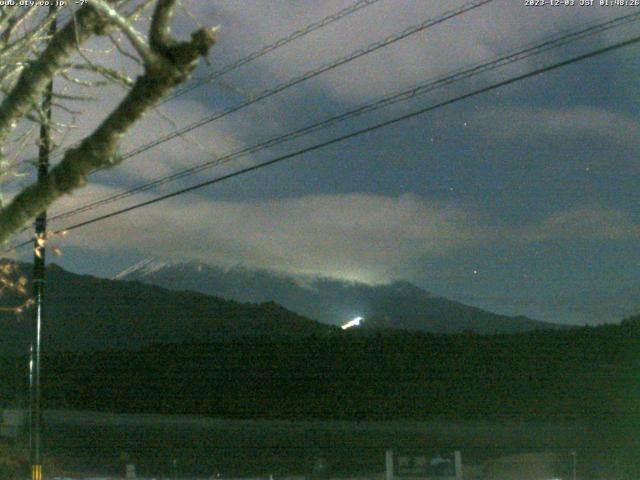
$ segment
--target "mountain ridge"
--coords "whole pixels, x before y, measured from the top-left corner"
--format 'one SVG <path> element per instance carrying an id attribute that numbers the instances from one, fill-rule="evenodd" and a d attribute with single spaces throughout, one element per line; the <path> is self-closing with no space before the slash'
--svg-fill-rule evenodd
<path id="1" fill-rule="evenodd" d="M 398 281 L 383 285 L 370 285 L 354 281 L 345 281 L 322 277 L 315 278 L 290 275 L 262 270 L 256 270 L 238 266 L 225 268 L 200 263 L 168 261 L 147 258 L 116 276 L 121 279 L 136 280 L 169 288 L 191 290 L 237 301 L 261 302 L 272 300 L 301 315 L 332 325 L 339 326 L 356 317 L 365 317 L 364 327 L 396 328 L 435 333 L 453 333 L 470 332 L 483 334 L 502 333 L 513 333 L 538 329 L 564 328 L 560 325 L 539 321 L 523 316 L 509 316 L 494 313 L 428 292 L 407 281 Z"/>
<path id="2" fill-rule="evenodd" d="M 43 325 L 43 343 L 50 351 L 83 351 L 113 349 L 133 349 L 155 344 L 197 341 L 219 341 L 245 336 L 284 338 L 329 334 L 338 329 L 298 315 L 273 302 L 264 302 L 257 304 L 241 303 L 191 291 L 175 291 L 135 281 L 110 280 L 87 275 L 77 275 L 51 263 L 47 268 L 47 287 L 45 293 L 45 321 Z M 4 333 L 0 338 L 0 353 L 28 352 L 29 344 L 30 317 L 28 312 L 19 317 L 10 312 L 0 311 L 0 320 Z M 24 300 L 8 292 L 2 298 L 2 306 L 17 305 Z M 22 274 L 30 280 L 26 291 L 30 291 L 31 264 L 21 264 Z"/>

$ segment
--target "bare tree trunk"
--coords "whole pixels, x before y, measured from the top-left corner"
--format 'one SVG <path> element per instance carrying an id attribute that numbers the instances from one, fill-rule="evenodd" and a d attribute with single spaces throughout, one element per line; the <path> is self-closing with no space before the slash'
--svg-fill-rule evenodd
<path id="1" fill-rule="evenodd" d="M 105 120 L 75 148 L 68 150 L 62 159 L 44 179 L 25 188 L 5 207 L 0 210 L 0 241 L 4 242 L 19 228 L 60 197 L 84 185 L 89 174 L 96 169 L 115 166 L 121 161 L 117 154 L 119 142 L 131 127 L 164 96 L 188 78 L 197 65 L 199 58 L 207 55 L 216 38 L 216 28 L 201 28 L 193 33 L 189 42 L 178 42 L 171 37 L 170 24 L 176 0 L 158 0 L 154 11 L 148 36 L 149 42 L 135 30 L 132 24 L 118 12 L 113 1 L 92 0 L 91 6 L 87 5 L 78 10 L 76 17 L 50 40 L 42 54 L 24 69 L 15 85 L 0 105 L 0 147 L 15 127 L 18 121 L 30 112 L 47 84 L 77 50 L 79 44 L 95 35 L 102 35 L 117 29 L 122 30 L 142 60 L 145 72 L 138 77 L 124 98 Z"/>

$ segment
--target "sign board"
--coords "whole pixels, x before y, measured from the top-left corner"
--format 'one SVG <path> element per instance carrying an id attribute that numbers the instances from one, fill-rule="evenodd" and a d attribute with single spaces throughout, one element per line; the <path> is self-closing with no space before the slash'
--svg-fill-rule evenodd
<path id="1" fill-rule="evenodd" d="M 433 450 L 400 450 L 394 451 L 388 450 L 386 458 L 386 480 L 414 479 L 427 480 L 458 480 L 462 478 L 461 456 L 459 451 L 455 451 L 447 450 L 443 451 Z"/>

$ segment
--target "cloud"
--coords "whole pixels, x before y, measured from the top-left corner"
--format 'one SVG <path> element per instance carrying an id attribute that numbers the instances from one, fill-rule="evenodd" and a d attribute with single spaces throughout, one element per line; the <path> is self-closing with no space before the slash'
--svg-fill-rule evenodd
<path id="1" fill-rule="evenodd" d="M 474 30 L 467 30 L 466 35 L 456 35 L 455 42 L 451 36 L 451 25 L 434 27 L 428 31 L 415 34 L 304 83 L 309 88 L 324 92 L 340 102 L 356 102 L 385 94 L 458 66 L 463 60 L 483 58 L 492 52 L 478 42 Z M 250 68 L 258 74 L 252 75 L 254 85 L 262 87 L 287 80 L 304 72 L 326 64 L 404 30 L 408 27 L 438 16 L 444 12 L 458 7 L 463 2 L 452 2 L 445 7 L 436 3 L 404 2 L 401 9 L 395 2 L 381 1 L 292 43 L 274 53 L 259 59 Z M 301 27 L 346 7 L 352 2 L 317 2 L 296 6 L 283 2 L 271 2 L 266 10 L 264 2 L 245 2 L 240 10 L 235 2 L 223 2 L 218 7 L 224 18 L 221 42 L 239 45 L 238 50 L 248 52 L 270 43 Z M 464 19 L 449 21 L 457 27 L 464 26 Z M 478 8 L 468 15 L 475 17 L 482 14 Z"/>
<path id="2" fill-rule="evenodd" d="M 126 176 L 128 180 L 147 181 L 220 157 L 227 153 L 239 150 L 245 146 L 243 138 L 237 133 L 243 131 L 240 118 L 190 131 L 127 160 L 114 171 L 118 176 Z M 203 119 L 211 113 L 200 103 L 188 100 L 179 102 L 169 107 L 163 105 L 150 114 L 147 120 L 136 124 L 123 143 L 122 152 L 131 152 L 137 147 L 175 133 L 176 129 Z M 234 165 L 240 164 L 235 160 Z"/>
<path id="3" fill-rule="evenodd" d="M 545 9 L 531 10 L 523 17 L 521 5 L 512 6 L 507 2 L 497 2 L 479 8 L 319 77 L 260 104 L 189 133 L 186 139 L 179 138 L 153 149 L 98 177 L 105 184 L 131 186 L 240 148 L 273 134 L 309 123 L 308 117 L 328 103 L 344 104 L 359 103 L 503 52 L 514 44 L 544 39 L 546 35 L 586 21 L 610 15 L 607 9 L 571 9 L 549 16 Z M 461 6 L 463 1 L 450 2 L 445 6 L 432 2 L 403 2 L 401 9 L 396 2 L 383 0 L 251 63 L 224 79 L 227 84 L 247 92 L 258 91 L 356 50 L 420 22 Z M 210 71 L 214 71 L 231 62 L 304 26 L 350 5 L 351 1 L 304 2 L 297 4 L 284 1 L 266 2 L 247 0 L 240 5 L 236 0 L 212 3 L 185 1 L 185 8 L 203 24 L 221 24 L 220 42 L 212 50 Z M 511 128 L 489 131 L 490 135 L 515 135 L 534 121 L 547 134 L 582 132 L 600 136 L 609 135 L 624 143 L 637 137 L 637 124 L 630 119 L 613 113 L 586 109 L 564 112 L 489 109 L 474 122 L 481 125 L 492 125 L 491 119 L 511 119 Z M 141 120 L 123 141 L 123 153 L 171 132 L 178 126 L 188 125 L 228 106 L 231 99 L 217 86 L 208 85 L 202 97 L 185 96 L 162 107 L 170 121 L 152 112 Z M 81 137 L 97 124 L 125 93 L 118 87 L 109 87 L 101 90 L 89 89 L 98 99 L 73 106 L 83 110 L 76 129 L 70 131 L 69 142 Z M 100 39 L 90 43 L 92 57 L 112 68 L 123 68 L 133 74 L 133 67 L 121 54 L 99 52 L 107 46 Z M 196 28 L 193 18 L 179 14 L 173 29 L 179 38 Z M 609 124 L 616 127 L 605 130 L 592 126 Z M 250 157 L 243 160 L 242 166 L 256 161 Z M 68 120 L 62 112 L 56 111 L 63 121 Z M 333 102 L 320 102 L 328 96 Z M 141 32 L 147 29 L 142 21 Z"/>
<path id="4" fill-rule="evenodd" d="M 505 53 L 519 45 L 527 45 L 548 40 L 551 35 L 617 15 L 609 9 L 587 8 L 562 8 L 551 13 L 546 9 L 528 9 L 524 14 L 522 4 L 509 1 L 499 1 L 480 7 L 409 37 L 320 76 L 305 84 L 308 88 L 323 91 L 338 101 L 347 103 L 365 101 Z M 407 2 L 381 1 L 292 43 L 254 62 L 242 71 L 243 76 L 234 78 L 261 88 L 283 81 L 318 65 L 325 64 L 419 23 L 459 8 L 465 1 L 433 2 Z M 199 18 L 217 17 L 222 25 L 219 49 L 221 55 L 239 58 L 292 32 L 350 5 L 350 1 L 300 2 L 279 2 L 243 1 L 239 9 L 237 0 L 219 2 L 214 6 L 204 4 L 194 6 Z M 252 73 L 247 80 L 247 70 Z"/>
<path id="5" fill-rule="evenodd" d="M 614 241 L 640 239 L 640 224 L 634 222 L 628 213 L 616 209 L 598 208 L 580 208 L 576 209 L 560 211 L 553 214 L 538 224 L 514 230 L 513 237 L 517 242 L 525 243 L 542 242 L 549 240 L 569 241 L 579 239 L 597 240 L 604 241 L 609 240 Z"/>
<path id="6" fill-rule="evenodd" d="M 411 279 L 425 259 L 453 255 L 463 249 L 467 252 L 497 244 L 523 245 L 551 241 L 574 241 L 578 239 L 613 241 L 633 239 L 640 237 L 640 227 L 623 212 L 610 209 L 585 208 L 559 211 L 538 222 L 517 228 L 497 223 L 473 208 L 433 202 L 415 195 L 388 196 L 360 193 L 334 195 L 315 195 L 259 201 L 209 201 L 193 195 L 163 203 L 73 232 L 65 242 L 99 250 L 131 249 L 145 256 L 151 255 L 180 260 L 188 259 L 225 266 L 238 265 L 292 274 L 315 275 L 377 283 L 400 278 Z M 95 197 L 108 193 L 104 187 L 91 186 L 77 196 Z M 64 203 L 74 204 L 79 199 L 67 198 Z"/>
<path id="7" fill-rule="evenodd" d="M 472 114 L 470 124 L 479 135 L 499 140 L 520 140 L 524 142 L 537 141 L 541 140 L 562 143 L 569 141 L 605 141 L 618 146 L 637 145 L 640 132 L 640 123 L 632 116 L 619 112 L 587 106 L 566 108 L 538 108 L 509 106 L 511 107 L 488 107 Z"/>
<path id="8" fill-rule="evenodd" d="M 192 197 L 187 201 L 173 202 L 170 209 L 160 205 L 76 232 L 69 236 L 68 242 L 100 249 L 122 248 L 123 244 L 142 253 L 182 259 L 187 258 L 222 265 L 242 265 L 288 273 L 320 275 L 376 282 L 398 277 L 423 255 L 441 255 L 474 241 L 478 233 L 470 224 L 470 214 L 454 206 L 432 205 L 413 195 L 394 197 L 364 194 L 344 195 L 323 195 L 273 200 L 266 202 L 209 202 Z"/>
<path id="9" fill-rule="evenodd" d="M 538 292 L 527 295 L 520 292 L 507 289 L 496 289 L 492 292 L 485 292 L 481 294 L 458 296 L 457 300 L 494 311 L 499 310 L 503 313 L 511 315 L 526 314 L 543 321 L 579 324 L 598 324 L 606 322 L 618 322 L 623 319 L 637 314 L 640 310 L 640 289 L 635 282 L 619 278 L 614 282 L 610 282 L 597 288 L 585 286 L 577 290 L 561 285 L 557 285 L 549 292 Z"/>

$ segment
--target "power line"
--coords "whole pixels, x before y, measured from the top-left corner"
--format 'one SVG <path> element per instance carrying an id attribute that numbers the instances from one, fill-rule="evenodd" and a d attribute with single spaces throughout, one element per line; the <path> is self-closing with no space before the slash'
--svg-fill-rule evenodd
<path id="1" fill-rule="evenodd" d="M 434 18 L 428 19 L 416 25 L 407 28 L 401 32 L 394 34 L 326 64 L 304 73 L 286 82 L 279 84 L 272 88 L 263 91 L 250 99 L 235 106 L 213 114 L 180 129 L 137 148 L 125 154 L 122 158 L 126 159 L 144 152 L 156 146 L 224 117 L 277 94 L 296 85 L 320 75 L 401 40 L 489 3 L 495 0 L 474 0 L 454 10 L 450 10 Z"/>
<path id="2" fill-rule="evenodd" d="M 344 113 L 299 129 L 269 139 L 262 142 L 162 177 L 122 192 L 117 193 L 56 215 L 49 219 L 58 220 L 71 217 L 76 215 L 153 188 L 191 175 L 269 147 L 288 141 L 360 115 L 403 101 L 411 99 L 442 87 L 530 57 L 606 30 L 636 21 L 640 18 L 640 12 L 619 17 L 609 21 L 591 25 L 576 31 L 565 34 L 559 34 L 540 44 L 535 44 L 521 48 L 501 57 L 494 58 L 466 69 L 458 71 L 436 80 L 431 80 L 404 91 L 387 96 L 371 104 L 364 105 Z"/>
<path id="3" fill-rule="evenodd" d="M 281 162 L 349 139 L 354 138 L 435 110 L 508 85 L 578 62 L 618 49 L 640 42 L 640 35 L 631 39 L 581 55 L 513 77 L 453 98 L 418 110 L 336 138 L 316 144 L 253 166 L 225 175 L 146 201 L 80 222 L 54 232 L 56 234 L 73 230 L 95 223 L 175 197 L 257 170 L 276 164 Z M 30 240 L 10 248 L 4 252 L 15 250 L 25 245 L 32 244 Z"/>
<path id="4" fill-rule="evenodd" d="M 277 94 L 296 85 L 378 50 L 403 39 L 463 14 L 467 12 L 494 1 L 495 0 L 474 0 L 454 10 L 450 10 L 438 16 L 424 21 L 419 24 L 409 27 L 399 33 L 394 34 L 351 53 L 300 75 L 269 89 L 263 91 L 244 102 L 237 105 L 205 117 L 189 125 L 170 133 L 128 152 L 122 156 L 120 160 L 125 160 L 187 133 Z M 98 168 L 92 174 L 105 169 Z"/>
<path id="5" fill-rule="evenodd" d="M 337 21 L 360 10 L 376 3 L 381 0 L 359 0 L 353 4 L 335 13 L 295 31 L 289 35 L 279 39 L 273 43 L 263 47 L 240 59 L 224 67 L 220 70 L 194 80 L 192 84 L 183 86 L 161 102 L 161 104 L 168 102 L 205 84 L 213 81 L 242 66 L 267 54 L 317 30 Z"/>
<path id="6" fill-rule="evenodd" d="M 236 61 L 231 63 L 219 70 L 199 79 L 195 79 L 193 84 L 183 86 L 183 88 L 177 90 L 171 95 L 160 102 L 158 106 L 168 102 L 205 84 L 212 82 L 238 68 L 292 42 L 358 11 L 374 4 L 381 0 L 358 0 L 357 2 L 335 13 L 295 31 L 287 36 L 279 39 L 275 42 L 265 46 Z M 64 155 L 64 152 L 60 152 L 53 157 L 58 158 Z M 74 148 L 77 144 L 70 147 L 68 148 Z"/>

